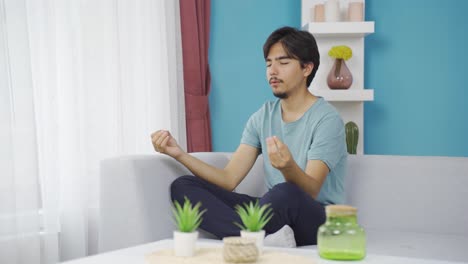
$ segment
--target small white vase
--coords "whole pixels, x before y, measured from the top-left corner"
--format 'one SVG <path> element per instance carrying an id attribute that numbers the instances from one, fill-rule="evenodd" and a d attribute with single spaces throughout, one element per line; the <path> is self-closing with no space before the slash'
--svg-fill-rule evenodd
<path id="1" fill-rule="evenodd" d="M 261 254 L 263 249 L 263 245 L 265 234 L 265 230 L 263 230 L 256 232 L 252 232 L 244 230 L 241 230 L 241 237 L 250 238 L 255 238 L 256 240 L 256 244 L 259 254 Z"/>
<path id="2" fill-rule="evenodd" d="M 339 1 L 337 0 L 328 0 L 325 4 L 325 20 L 328 22 L 336 22 L 340 21 L 340 10 Z"/>
<path id="3" fill-rule="evenodd" d="M 173 235 L 174 237 L 174 250 L 175 256 L 180 257 L 189 257 L 193 256 L 196 248 L 196 243 L 198 236 L 198 231 L 196 231 L 189 233 L 177 231 L 174 231 Z"/>

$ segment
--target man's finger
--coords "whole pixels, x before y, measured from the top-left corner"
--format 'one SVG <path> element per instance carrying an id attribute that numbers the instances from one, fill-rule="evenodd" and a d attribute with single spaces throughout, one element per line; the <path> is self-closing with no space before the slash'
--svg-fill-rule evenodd
<path id="1" fill-rule="evenodd" d="M 156 145 L 159 146 L 160 146 L 162 141 L 163 141 L 165 136 L 166 136 L 165 132 L 163 131 L 160 135 L 159 133 L 157 140 L 155 142 Z"/>
<path id="2" fill-rule="evenodd" d="M 284 144 L 275 136 L 273 136 L 273 140 L 275 144 L 275 147 L 277 151 L 281 158 L 283 157 L 282 152 L 282 151 L 284 148 Z"/>
<path id="3" fill-rule="evenodd" d="M 273 138 L 274 138 L 275 145 L 277 146 L 278 150 L 279 151 L 284 149 L 285 145 L 278 137 L 274 136 Z"/>
<path id="4" fill-rule="evenodd" d="M 266 140 L 267 145 L 267 149 L 269 153 L 272 153 L 277 152 L 276 144 L 275 143 L 273 137 L 268 137 Z"/>
<path id="5" fill-rule="evenodd" d="M 165 149 L 170 138 L 170 137 L 168 134 L 163 140 L 160 145 L 162 149 Z"/>
<path id="6" fill-rule="evenodd" d="M 157 131 L 152 133 L 151 136 L 152 139 L 154 139 L 154 138 L 159 136 L 160 135 L 165 132 L 170 133 L 166 130 L 162 129 L 161 130 L 157 130 Z"/>
<path id="7" fill-rule="evenodd" d="M 280 147 L 279 143 L 284 144 L 275 136 L 273 136 L 271 137 L 275 147 L 276 151 L 280 152 Z"/>
<path id="8" fill-rule="evenodd" d="M 281 146 L 284 145 L 282 141 L 276 136 L 273 136 L 273 139 L 275 143 L 277 146 Z"/>
<path id="9" fill-rule="evenodd" d="M 281 156 L 274 141 L 273 137 L 270 137 L 266 139 L 267 143 L 267 151 L 270 162 L 272 165 L 272 166 L 276 168 L 279 161 L 280 163 L 281 159 Z"/>
<path id="10" fill-rule="evenodd" d="M 277 152 L 269 152 L 268 155 L 270 162 L 273 167 L 276 167 L 276 165 L 279 161 L 279 156 Z"/>
<path id="11" fill-rule="evenodd" d="M 165 130 L 158 130 L 154 132 L 151 134 L 151 136 L 152 138 L 158 135 Z"/>
<path id="12" fill-rule="evenodd" d="M 163 153 L 161 152 L 165 150 L 168 140 L 169 140 L 169 136 L 165 133 L 159 137 L 159 138 L 156 145 L 157 151 Z"/>

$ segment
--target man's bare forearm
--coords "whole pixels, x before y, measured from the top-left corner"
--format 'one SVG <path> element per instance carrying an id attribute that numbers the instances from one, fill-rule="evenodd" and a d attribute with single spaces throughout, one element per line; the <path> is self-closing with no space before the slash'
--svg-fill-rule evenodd
<path id="1" fill-rule="evenodd" d="M 290 167 L 282 169 L 281 171 L 286 181 L 293 183 L 300 187 L 303 190 L 310 195 L 315 199 L 316 199 L 320 191 L 321 184 L 316 180 L 303 171 L 294 161 L 294 165 Z"/>
<path id="2" fill-rule="evenodd" d="M 208 164 L 201 160 L 189 154 L 184 152 L 179 156 L 174 158 L 186 167 L 195 175 L 209 182 L 229 191 L 233 191 L 234 187 L 230 180 L 225 170 L 217 168 Z"/>

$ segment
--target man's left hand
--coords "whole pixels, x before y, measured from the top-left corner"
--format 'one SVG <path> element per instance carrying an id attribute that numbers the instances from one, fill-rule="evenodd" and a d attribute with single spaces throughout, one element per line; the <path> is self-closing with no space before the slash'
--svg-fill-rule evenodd
<path id="1" fill-rule="evenodd" d="M 266 139 L 267 147 L 267 152 L 272 166 L 277 169 L 281 171 L 281 170 L 289 168 L 293 166 L 295 162 L 292 155 L 289 150 L 288 146 L 279 140 L 275 135 Z"/>

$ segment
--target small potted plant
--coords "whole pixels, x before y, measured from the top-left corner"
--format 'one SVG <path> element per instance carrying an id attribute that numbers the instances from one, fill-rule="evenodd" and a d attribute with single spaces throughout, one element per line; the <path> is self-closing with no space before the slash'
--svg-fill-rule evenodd
<path id="1" fill-rule="evenodd" d="M 242 225 L 236 222 L 233 223 L 241 228 L 241 237 L 254 238 L 256 239 L 256 243 L 259 253 L 261 253 L 263 246 L 263 242 L 265 235 L 265 230 L 263 230 L 264 227 L 271 219 L 273 217 L 272 208 L 268 208 L 271 204 L 266 204 L 262 206 L 259 205 L 258 199 L 255 203 L 251 202 L 248 204 L 244 203 L 244 206 L 236 205 L 235 207 L 237 214 L 241 217 Z"/>
<path id="2" fill-rule="evenodd" d="M 352 52 L 351 48 L 345 45 L 340 46 L 335 46 L 330 49 L 328 53 L 329 56 L 335 59 L 334 64 L 328 75 L 327 79 L 327 83 L 330 89 L 349 89 L 353 81 L 353 78 L 351 73 L 347 66 L 344 62 L 352 57 Z"/>
<path id="3" fill-rule="evenodd" d="M 206 210 L 200 211 L 201 202 L 198 202 L 194 207 L 188 198 L 184 196 L 185 200 L 182 206 L 177 202 L 179 201 L 174 201 L 172 210 L 176 225 L 178 230 L 174 230 L 174 250 L 176 256 L 184 257 L 188 257 L 193 256 L 195 249 L 195 244 L 198 237 L 198 233 L 197 229 L 203 220 L 201 216 L 206 212 Z"/>

